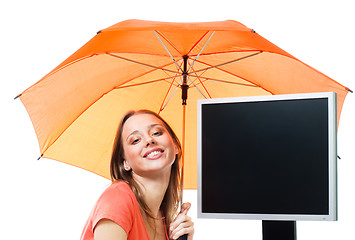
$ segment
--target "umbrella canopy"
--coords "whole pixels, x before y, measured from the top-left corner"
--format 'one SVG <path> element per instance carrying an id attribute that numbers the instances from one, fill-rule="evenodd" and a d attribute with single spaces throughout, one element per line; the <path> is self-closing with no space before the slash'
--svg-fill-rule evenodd
<path id="1" fill-rule="evenodd" d="M 32 121 L 38 140 L 42 157 L 58 160 L 93 172 L 110 179 L 109 166 L 114 138 L 120 118 L 127 110 L 148 109 L 157 112 L 168 121 L 183 142 L 184 148 L 184 189 L 195 189 L 197 185 L 197 103 L 197 99 L 227 97 L 318 92 L 337 92 L 337 100 L 338 122 L 344 100 L 349 89 L 302 62 L 262 37 L 253 30 L 236 21 L 205 22 L 199 23 L 175 23 L 134 20 L 127 20 L 102 30 L 80 49 L 36 83 L 19 95 Z"/>

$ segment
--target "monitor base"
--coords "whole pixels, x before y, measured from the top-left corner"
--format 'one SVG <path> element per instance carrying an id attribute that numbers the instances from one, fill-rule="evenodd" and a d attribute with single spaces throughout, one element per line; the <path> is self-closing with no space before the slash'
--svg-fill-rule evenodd
<path id="1" fill-rule="evenodd" d="M 296 221 L 279 221 L 267 220 L 263 220 L 262 223 L 262 228 L 263 240 L 295 240 L 297 239 L 296 228 Z"/>

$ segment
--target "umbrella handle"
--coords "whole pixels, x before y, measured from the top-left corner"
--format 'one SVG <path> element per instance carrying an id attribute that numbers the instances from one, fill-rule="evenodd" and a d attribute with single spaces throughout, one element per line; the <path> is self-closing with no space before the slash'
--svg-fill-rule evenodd
<path id="1" fill-rule="evenodd" d="M 181 236 L 177 239 L 180 240 L 187 240 L 187 236 L 189 235 L 186 234 Z"/>

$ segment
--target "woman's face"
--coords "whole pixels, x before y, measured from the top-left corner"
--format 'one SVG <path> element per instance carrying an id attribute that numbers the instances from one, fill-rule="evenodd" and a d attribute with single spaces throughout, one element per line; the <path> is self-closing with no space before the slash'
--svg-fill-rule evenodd
<path id="1" fill-rule="evenodd" d="M 176 154 L 178 153 L 178 149 L 169 133 L 161 120 L 150 114 L 136 114 L 129 118 L 124 124 L 122 134 L 122 142 L 124 153 L 124 164 L 125 170 L 132 170 L 133 174 L 136 174 L 140 176 L 151 176 L 165 172 L 170 173 L 171 166 L 174 162 Z"/>

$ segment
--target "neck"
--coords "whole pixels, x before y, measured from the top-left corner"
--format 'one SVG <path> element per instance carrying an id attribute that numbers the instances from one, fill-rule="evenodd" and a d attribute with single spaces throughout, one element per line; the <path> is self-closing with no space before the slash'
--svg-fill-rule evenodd
<path id="1" fill-rule="evenodd" d="M 146 203 L 149 208 L 156 218 L 157 217 L 159 216 L 159 212 L 160 208 L 162 202 L 169 183 L 170 177 L 170 172 L 167 174 L 161 174 L 158 176 L 149 177 L 139 176 L 134 174 L 134 178 L 135 180 L 140 186 Z"/>

